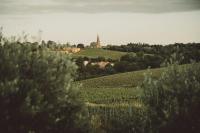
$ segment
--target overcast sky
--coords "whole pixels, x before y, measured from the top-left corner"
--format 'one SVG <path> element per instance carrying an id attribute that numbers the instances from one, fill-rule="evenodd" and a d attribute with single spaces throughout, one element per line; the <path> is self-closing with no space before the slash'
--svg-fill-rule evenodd
<path id="1" fill-rule="evenodd" d="M 92 41 L 95 41 L 97 33 L 98 33 L 103 44 L 124 44 L 130 42 L 145 42 L 153 44 L 163 43 L 164 44 L 178 42 L 200 42 L 200 0 L 0 0 L 0 26 L 4 26 L 4 33 L 7 35 L 17 35 L 24 31 L 33 35 L 37 34 L 39 30 L 43 30 L 42 38 L 46 40 L 53 40 L 61 42 L 82 43 L 88 44 Z"/>

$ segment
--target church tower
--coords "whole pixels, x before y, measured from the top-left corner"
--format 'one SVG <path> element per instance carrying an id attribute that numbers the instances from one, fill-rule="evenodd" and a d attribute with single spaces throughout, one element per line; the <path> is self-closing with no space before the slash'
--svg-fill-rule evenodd
<path id="1" fill-rule="evenodd" d="M 98 33 L 97 35 L 97 39 L 96 46 L 97 48 L 101 48 L 100 39 Z"/>

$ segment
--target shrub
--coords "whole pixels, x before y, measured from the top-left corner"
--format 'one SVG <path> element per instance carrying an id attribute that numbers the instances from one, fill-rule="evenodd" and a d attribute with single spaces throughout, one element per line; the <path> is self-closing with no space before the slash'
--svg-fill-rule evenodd
<path id="1" fill-rule="evenodd" d="M 87 122 L 84 113 L 83 103 L 81 101 L 78 96 L 79 94 L 78 90 L 74 87 L 72 85 L 73 78 L 75 74 L 76 68 L 75 64 L 71 62 L 70 57 L 67 55 L 50 51 L 36 44 L 26 43 L 13 43 L 5 42 L 4 44 L 0 44 L 0 132 L 16 132 L 14 133 L 33 132 L 37 133 L 50 132 L 52 133 L 57 132 L 82 132 L 87 131 Z"/>
<path id="2" fill-rule="evenodd" d="M 81 44 L 81 43 L 77 45 L 77 49 L 78 48 L 84 49 L 84 47 L 85 49 L 84 44 Z"/>
<path id="3" fill-rule="evenodd" d="M 180 66 L 174 65 L 170 66 L 162 75 L 158 80 L 154 80 L 149 76 L 146 77 L 142 87 L 143 87 L 144 91 L 144 95 L 143 100 L 147 110 L 148 110 L 147 123 L 145 124 L 149 127 L 147 132 L 158 133 L 200 133 L 200 113 L 199 115 L 200 107 L 200 64 L 193 64 L 191 65 Z"/>

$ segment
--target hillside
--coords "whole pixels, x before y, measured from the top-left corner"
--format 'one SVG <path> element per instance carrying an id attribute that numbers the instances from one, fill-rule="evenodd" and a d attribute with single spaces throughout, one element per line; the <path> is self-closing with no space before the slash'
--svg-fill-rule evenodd
<path id="1" fill-rule="evenodd" d="M 141 88 L 136 87 L 140 85 L 141 85 L 144 79 L 145 72 L 146 73 L 151 72 L 153 78 L 158 78 L 161 74 L 166 68 L 158 68 L 154 69 L 144 70 L 139 71 L 129 72 L 117 74 L 96 78 L 84 80 L 75 83 L 81 84 L 81 94 L 83 98 L 86 102 L 101 104 L 112 103 L 131 103 L 136 100 L 138 96 L 142 94 Z M 182 68 L 185 66 L 190 65 L 188 64 L 186 65 L 181 65 L 178 67 Z"/>
<path id="2" fill-rule="evenodd" d="M 85 49 L 80 51 L 80 52 L 73 54 L 74 57 L 83 56 L 84 56 L 92 58 L 100 57 L 104 57 L 108 59 L 108 58 L 113 59 L 118 59 L 122 56 L 126 54 L 126 52 L 113 51 L 109 50 L 100 49 L 92 48 L 87 48 Z"/>
<path id="3" fill-rule="evenodd" d="M 143 82 L 144 78 L 144 73 L 148 72 L 148 70 L 143 70 L 141 71 L 130 72 L 124 73 L 111 75 L 97 78 L 89 79 L 77 82 L 77 83 L 81 84 L 81 93 L 82 97 L 86 102 L 91 103 L 101 104 L 105 104 L 110 103 L 108 104 L 121 103 L 133 103 L 137 97 L 141 95 L 141 89 L 136 87 L 139 85 Z M 152 76 L 156 78 L 160 76 L 162 71 L 165 69 L 163 68 L 160 68 L 156 69 L 150 69 L 149 71 L 152 72 Z"/>
<path id="4" fill-rule="evenodd" d="M 143 70 L 139 71 L 129 72 L 117 74 L 106 76 L 101 77 L 97 78 L 89 79 L 81 81 L 80 81 L 85 89 L 86 88 L 94 88 L 111 87 L 135 87 L 139 85 L 143 81 L 144 77 L 144 73 L 147 73 L 148 71 L 149 70 Z M 150 69 L 149 71 L 152 72 L 152 73 L 154 77 L 158 77 L 161 73 L 162 70 L 163 72 L 163 68 L 158 68 L 156 69 Z"/>

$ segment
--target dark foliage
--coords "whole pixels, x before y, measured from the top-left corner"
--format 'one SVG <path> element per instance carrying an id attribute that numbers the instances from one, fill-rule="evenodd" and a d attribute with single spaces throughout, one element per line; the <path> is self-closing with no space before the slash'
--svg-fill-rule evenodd
<path id="1" fill-rule="evenodd" d="M 147 121 L 146 125 L 148 125 L 148 131 L 151 131 L 153 133 L 200 133 L 200 113 L 199 115 L 200 107 L 200 64 L 194 64 L 190 66 L 179 67 L 175 65 L 170 66 L 167 71 L 163 73 L 163 74 L 158 80 L 154 80 L 150 77 L 146 77 L 144 84 L 143 83 L 144 95 L 143 100 L 146 106 L 147 110 Z"/>
<path id="2" fill-rule="evenodd" d="M 88 132 L 87 115 L 84 114 L 83 104 L 79 98 L 79 91 L 71 84 L 75 75 L 76 68 L 75 64 L 71 62 L 69 56 L 63 54 L 50 51 L 40 45 L 29 43 L 11 43 L 7 41 L 0 44 L 0 114 L 0 132 L 5 133 L 26 133 L 30 132 L 39 133 L 45 133 L 47 132 L 52 133 L 75 132 L 73 133 L 82 132 Z"/>

